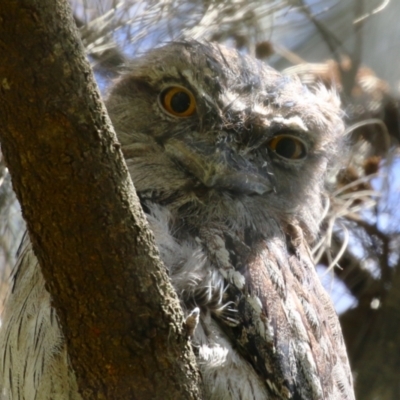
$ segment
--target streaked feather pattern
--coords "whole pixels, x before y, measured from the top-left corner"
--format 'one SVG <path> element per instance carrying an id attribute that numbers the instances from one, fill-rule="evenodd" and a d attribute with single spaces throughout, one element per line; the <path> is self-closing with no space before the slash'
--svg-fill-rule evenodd
<path id="1" fill-rule="evenodd" d="M 203 380 L 206 400 L 354 400 L 352 380 L 339 323 L 329 298 L 320 284 L 308 248 L 317 237 L 324 204 L 326 174 L 333 168 L 340 150 L 344 130 L 337 96 L 322 87 L 305 88 L 296 78 L 285 77 L 256 60 L 220 46 L 191 41 L 171 44 L 151 51 L 133 63 L 111 89 L 107 104 L 131 174 L 164 262 L 188 319 L 191 339 Z M 0 335 L 0 384 L 4 400 L 79 400 L 74 374 L 68 362 L 67 349 L 28 238 L 26 238 L 15 270 L 13 290 L 9 297 Z M 161 95 L 171 86 L 186 88 L 196 100 L 196 113 L 181 118 L 164 112 Z M 279 155 L 271 141 L 277 137 L 289 138 L 289 144 L 301 146 L 296 160 L 285 156 L 292 151 L 290 146 Z"/>

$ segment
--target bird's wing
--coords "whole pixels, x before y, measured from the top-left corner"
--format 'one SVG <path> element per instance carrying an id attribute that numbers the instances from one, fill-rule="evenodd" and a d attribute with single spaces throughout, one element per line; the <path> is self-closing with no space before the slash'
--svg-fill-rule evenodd
<path id="1" fill-rule="evenodd" d="M 273 399 L 317 400 L 321 399 L 350 400 L 354 399 L 352 379 L 338 318 L 329 297 L 320 282 L 307 247 L 303 242 L 294 245 L 286 238 L 262 239 L 248 251 L 238 271 L 245 279 L 245 283 L 242 287 L 231 281 L 226 294 L 226 301 L 231 301 L 235 306 L 235 324 L 229 323 L 223 318 L 218 319 L 225 330 L 237 346 L 239 351 L 253 366 L 266 383 Z"/>

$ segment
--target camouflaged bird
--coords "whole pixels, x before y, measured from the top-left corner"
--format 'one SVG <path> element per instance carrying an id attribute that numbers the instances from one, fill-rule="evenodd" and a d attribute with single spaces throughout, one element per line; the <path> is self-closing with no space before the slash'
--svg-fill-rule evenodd
<path id="1" fill-rule="evenodd" d="M 128 167 L 161 255 L 191 326 L 192 344 L 200 370 L 207 400 L 258 400 L 273 399 L 320 400 L 354 399 L 351 374 L 339 323 L 333 307 L 317 276 L 309 248 L 317 236 L 326 201 L 326 176 L 337 160 L 344 134 L 339 102 L 335 94 L 321 86 L 307 88 L 295 77 L 284 76 L 262 63 L 222 46 L 189 41 L 171 44 L 152 50 L 132 63 L 110 89 L 107 107 L 122 146 Z M 80 399 L 73 370 L 69 365 L 66 346 L 40 270 L 29 241 L 25 239 L 20 253 L 12 290 L 7 303 L 0 340 L 1 368 L 0 376 L 3 399 L 48 400 Z"/>

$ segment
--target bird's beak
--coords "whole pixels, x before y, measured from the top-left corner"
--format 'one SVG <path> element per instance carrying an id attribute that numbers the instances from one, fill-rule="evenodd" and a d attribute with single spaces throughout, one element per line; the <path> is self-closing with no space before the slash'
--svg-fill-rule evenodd
<path id="1" fill-rule="evenodd" d="M 245 162 L 241 157 L 240 161 L 231 157 L 227 157 L 225 151 L 209 151 L 207 155 L 204 149 L 200 153 L 195 146 L 191 147 L 179 140 L 171 139 L 165 145 L 165 150 L 172 159 L 185 168 L 189 173 L 197 178 L 206 187 L 234 192 L 244 194 L 256 194 L 261 195 L 273 191 L 273 187 L 268 176 L 264 176 L 253 166 L 249 162 Z"/>

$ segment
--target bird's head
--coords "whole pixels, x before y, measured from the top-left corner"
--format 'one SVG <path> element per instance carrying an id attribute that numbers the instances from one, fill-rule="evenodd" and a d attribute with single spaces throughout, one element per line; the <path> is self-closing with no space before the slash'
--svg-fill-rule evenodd
<path id="1" fill-rule="evenodd" d="M 111 88 L 107 106 L 123 149 L 135 186 L 141 198 L 165 205 L 182 216 L 196 220 L 198 224 L 220 219 L 229 225 L 261 229 L 271 216 L 289 221 L 294 220 L 301 224 L 313 238 L 316 234 L 323 207 L 324 182 L 327 171 L 339 151 L 344 128 L 340 116 L 339 102 L 336 95 L 321 87 L 307 88 L 296 78 L 285 76 L 256 60 L 221 46 L 196 42 L 184 42 L 171 44 L 151 51 L 135 61 Z"/>

